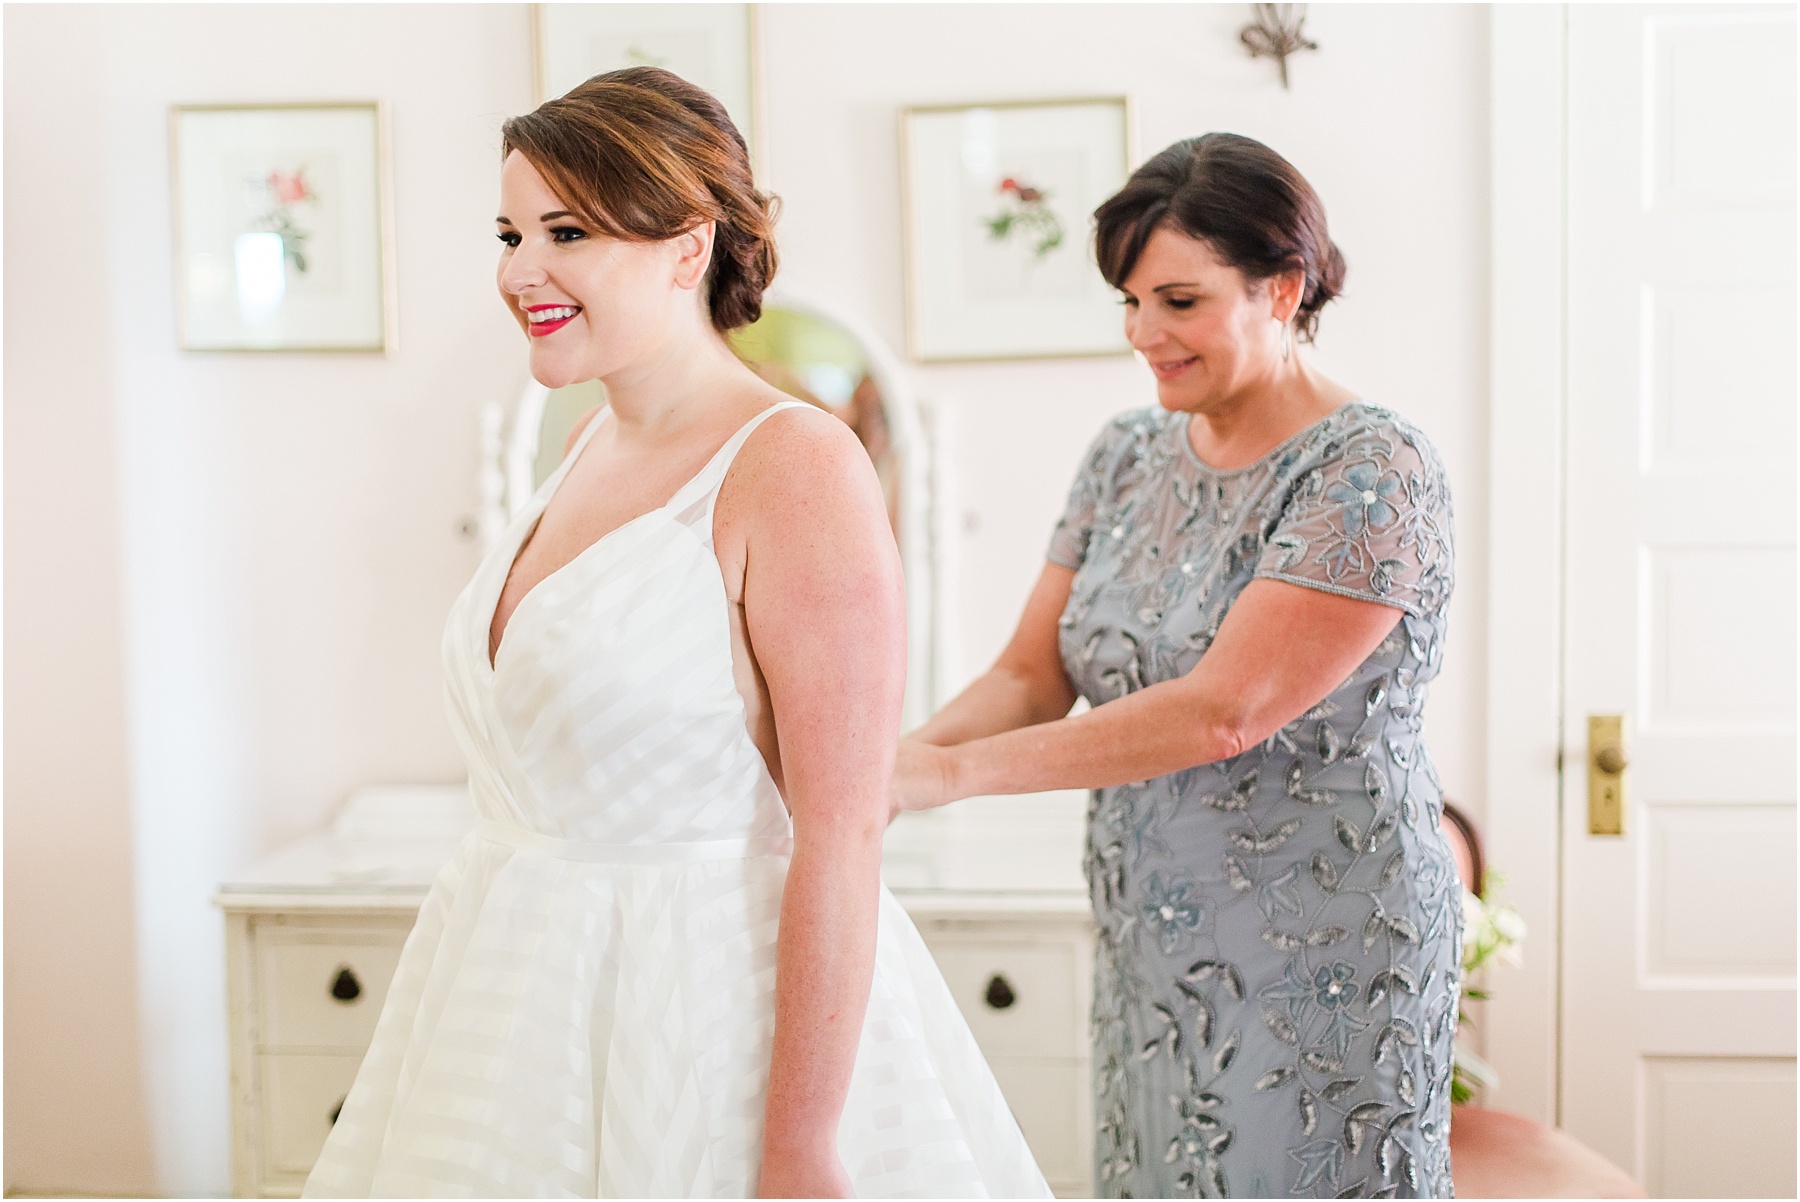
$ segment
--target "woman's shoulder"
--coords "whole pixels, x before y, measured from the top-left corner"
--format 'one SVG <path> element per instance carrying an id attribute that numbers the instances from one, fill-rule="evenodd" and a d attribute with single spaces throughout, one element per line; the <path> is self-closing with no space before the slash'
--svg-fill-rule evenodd
<path id="1" fill-rule="evenodd" d="M 1386 466 L 1442 477 L 1443 469 L 1437 450 L 1422 430 L 1394 410 L 1361 399 L 1342 406 L 1314 428 L 1295 450 L 1296 466 L 1324 467 L 1332 464 L 1374 460 Z"/>
<path id="2" fill-rule="evenodd" d="M 1279 459 L 1275 477 L 1289 482 L 1280 504 L 1298 506 L 1292 512 L 1304 515 L 1320 505 L 1329 508 L 1349 504 L 1374 505 L 1371 496 L 1383 502 L 1375 514 L 1385 514 L 1389 505 L 1398 505 L 1417 512 L 1450 515 L 1453 505 L 1449 482 L 1438 453 L 1424 433 L 1396 411 L 1360 400 L 1343 406 L 1312 428 Z"/>
<path id="3" fill-rule="evenodd" d="M 746 442 L 738 459 L 746 466 L 787 477 L 808 478 L 833 475 L 848 465 L 860 465 L 868 456 L 849 425 L 817 405 L 788 399 L 769 405 L 762 413 L 759 427 Z"/>
<path id="4" fill-rule="evenodd" d="M 729 473 L 727 491 L 753 506 L 792 516 L 803 511 L 816 520 L 830 511 L 856 505 L 864 492 L 879 496 L 871 461 L 854 431 L 842 420 L 812 404 L 770 405 L 758 428 L 746 439 Z"/>

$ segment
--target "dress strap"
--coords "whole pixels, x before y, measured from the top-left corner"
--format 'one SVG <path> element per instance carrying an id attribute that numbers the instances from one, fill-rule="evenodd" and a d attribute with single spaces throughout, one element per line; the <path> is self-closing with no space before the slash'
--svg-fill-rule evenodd
<path id="1" fill-rule="evenodd" d="M 597 412 L 584 428 L 574 444 L 564 458 L 558 468 L 567 468 L 575 461 L 598 430 L 613 415 L 609 404 L 602 404 Z"/>
<path id="2" fill-rule="evenodd" d="M 802 401 L 791 400 L 778 403 L 755 415 L 734 433 L 700 472 L 677 492 L 666 507 L 668 512 L 690 526 L 702 525 L 706 539 L 710 542 L 711 513 L 720 486 L 743 445 L 761 424 L 776 413 L 791 408 L 816 408 Z"/>
<path id="3" fill-rule="evenodd" d="M 596 414 L 587 423 L 576 440 L 558 464 L 533 493 L 532 501 L 528 508 L 533 514 L 531 521 L 535 521 L 560 486 L 563 479 L 569 472 L 595 434 L 612 416 L 610 405 L 603 403 Z"/>

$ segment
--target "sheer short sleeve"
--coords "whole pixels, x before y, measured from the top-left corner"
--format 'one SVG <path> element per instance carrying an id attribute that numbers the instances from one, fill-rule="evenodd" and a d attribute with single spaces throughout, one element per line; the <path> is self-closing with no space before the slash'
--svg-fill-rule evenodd
<path id="1" fill-rule="evenodd" d="M 1064 511 L 1054 528 L 1046 556 L 1051 562 L 1078 571 L 1085 561 L 1089 540 L 1122 430 L 1121 421 L 1113 421 L 1091 443 L 1069 492 Z"/>
<path id="2" fill-rule="evenodd" d="M 1390 416 L 1373 421 L 1328 446 L 1318 462 L 1297 474 L 1280 515 L 1267 538 L 1254 576 L 1389 605 L 1422 618 L 1440 613 L 1453 587 L 1452 513 L 1448 484 L 1434 449 L 1418 431 Z"/>

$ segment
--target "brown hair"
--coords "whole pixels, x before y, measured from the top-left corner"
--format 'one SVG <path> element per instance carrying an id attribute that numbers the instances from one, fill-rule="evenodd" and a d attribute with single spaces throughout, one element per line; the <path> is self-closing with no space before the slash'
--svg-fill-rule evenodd
<path id="1" fill-rule="evenodd" d="M 1342 291 L 1346 268 L 1344 258 L 1329 236 L 1323 204 L 1308 182 L 1287 160 L 1257 141 L 1234 134 L 1212 133 L 1174 143 L 1138 168 L 1120 191 L 1096 209 L 1096 252 L 1102 276 L 1115 288 L 1122 287 L 1156 228 L 1166 227 L 1206 242 L 1224 260 L 1252 281 L 1265 280 L 1295 269 L 1303 271 L 1306 281 L 1294 321 L 1298 337 L 1311 342 L 1316 334 L 1319 311 Z"/>
<path id="2" fill-rule="evenodd" d="M 517 150 L 539 171 L 556 195 L 576 213 L 608 236 L 636 241 L 661 241 L 680 235 L 709 220 L 715 223 L 713 251 L 708 271 L 708 303 L 712 323 L 721 333 L 754 322 L 761 314 L 762 294 L 778 268 L 773 234 L 776 200 L 755 189 L 745 142 L 722 105 L 713 95 L 668 71 L 651 67 L 632 67 L 592 77 L 563 96 L 503 123 L 502 158 Z"/>

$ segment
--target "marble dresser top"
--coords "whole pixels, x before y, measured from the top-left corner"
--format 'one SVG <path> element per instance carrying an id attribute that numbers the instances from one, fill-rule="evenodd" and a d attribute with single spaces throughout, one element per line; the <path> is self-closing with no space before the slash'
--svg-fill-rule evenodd
<path id="1" fill-rule="evenodd" d="M 930 813 L 901 815 L 889 829 L 884 843 L 883 876 L 890 889 L 913 910 L 955 909 L 978 903 L 981 908 L 1055 913 L 1085 911 L 1088 903 L 1080 865 L 1086 795 L 1079 791 L 968 800 Z M 230 876 L 220 887 L 214 901 L 230 909 L 415 908 L 473 819 L 465 787 L 455 786 L 375 786 L 356 791 L 328 830 L 292 841 Z"/>

